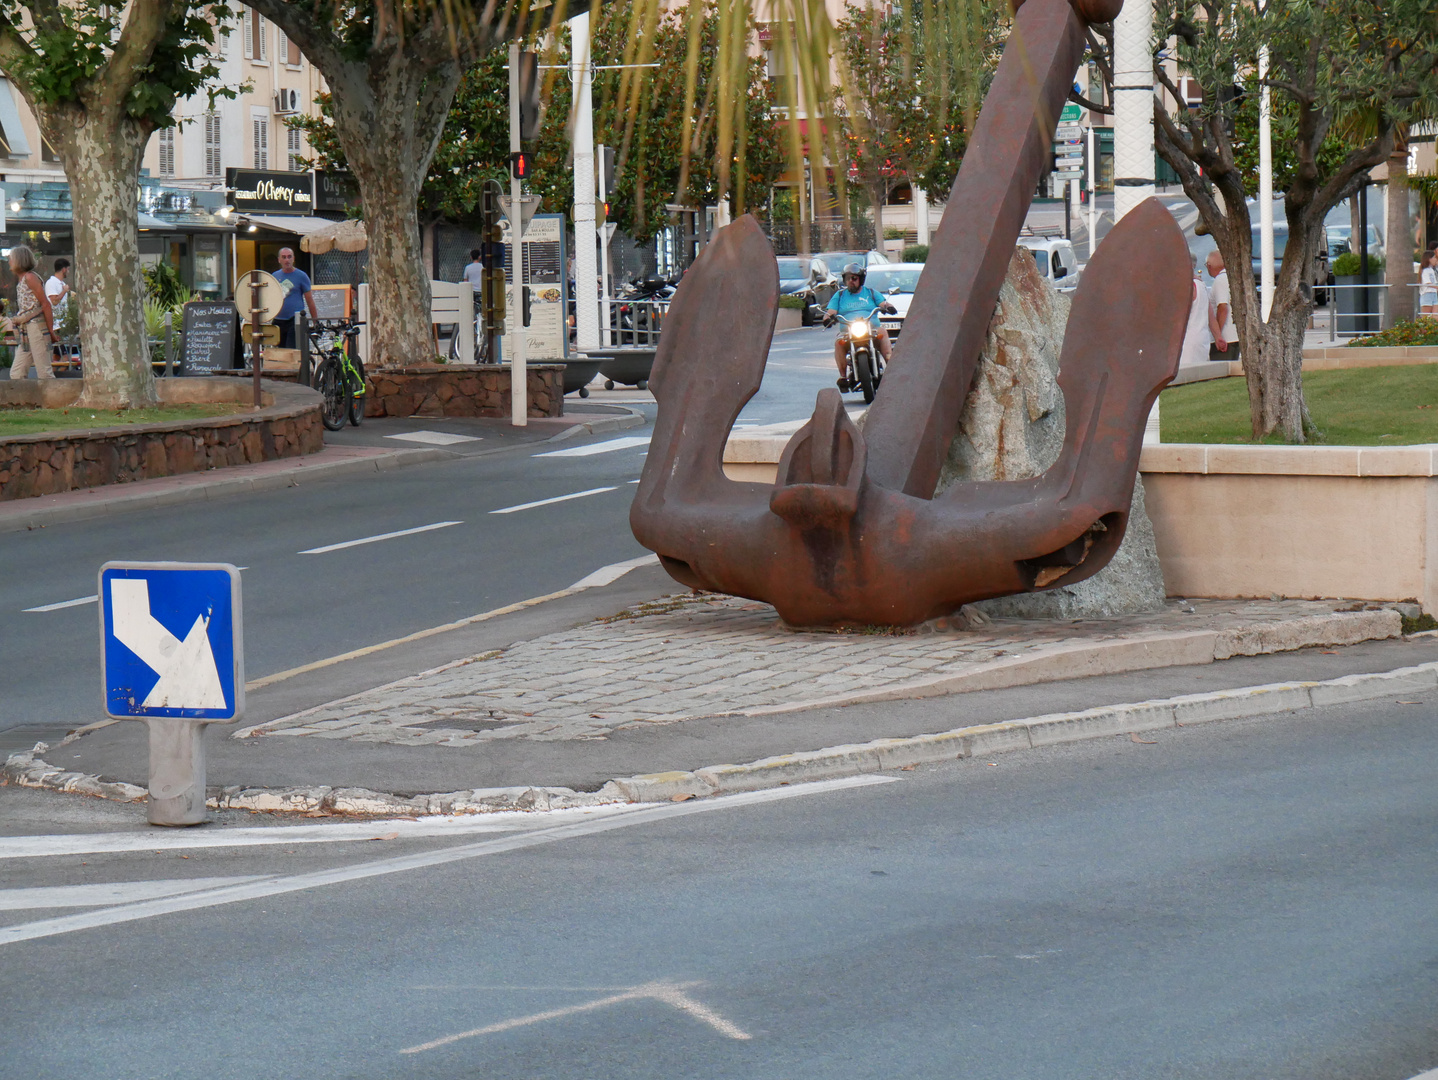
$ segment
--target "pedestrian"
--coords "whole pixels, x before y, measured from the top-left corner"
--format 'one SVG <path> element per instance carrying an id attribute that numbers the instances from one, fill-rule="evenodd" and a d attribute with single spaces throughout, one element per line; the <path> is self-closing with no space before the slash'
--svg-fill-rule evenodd
<path id="1" fill-rule="evenodd" d="M 482 279 L 483 265 L 481 259 L 481 251 L 473 248 L 470 252 L 471 262 L 465 267 L 462 273 L 462 281 L 469 283 L 473 291 L 477 311 L 482 290 L 483 277 Z"/>
<path id="2" fill-rule="evenodd" d="M 1210 360 L 1236 361 L 1240 359 L 1237 330 L 1233 322 L 1229 280 L 1221 253 L 1215 249 L 1207 256 L 1206 267 L 1213 280 L 1213 285 L 1210 291 L 1210 327 L 1213 338 L 1209 356 Z"/>
<path id="3" fill-rule="evenodd" d="M 24 379 L 33 364 L 38 379 L 54 379 L 50 345 L 57 340 L 54 328 L 54 315 L 41 279 L 34 273 L 35 257 L 29 246 L 19 245 L 12 248 L 8 255 L 10 270 L 17 277 L 15 314 L 4 320 L 5 329 L 18 335 L 15 356 L 10 371 L 11 380 Z"/>
<path id="4" fill-rule="evenodd" d="M 1190 312 L 1181 351 L 1180 366 L 1203 363 L 1208 361 L 1214 337 L 1212 330 L 1208 288 L 1200 280 L 1197 254 L 1190 252 L 1192 279 L 1192 291 Z"/>
<path id="5" fill-rule="evenodd" d="M 278 252 L 279 271 L 273 275 L 280 283 L 285 295 L 276 321 L 280 328 L 280 348 L 291 349 L 296 348 L 294 319 L 307 304 L 311 320 L 318 321 L 318 312 L 313 298 L 311 280 L 305 272 L 295 268 L 295 254 L 291 248 L 285 247 Z"/>
<path id="6" fill-rule="evenodd" d="M 1425 254 L 1420 273 L 1420 312 L 1425 315 L 1438 316 L 1438 250 L 1429 250 Z"/>
<path id="7" fill-rule="evenodd" d="M 71 264 L 67 258 L 61 257 L 55 260 L 52 273 L 45 283 L 45 293 L 50 302 L 56 323 L 63 321 L 71 288 L 68 280 Z"/>

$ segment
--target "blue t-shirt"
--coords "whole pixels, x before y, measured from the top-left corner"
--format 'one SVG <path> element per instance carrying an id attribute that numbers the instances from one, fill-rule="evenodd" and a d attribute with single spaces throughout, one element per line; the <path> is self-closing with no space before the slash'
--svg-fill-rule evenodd
<path id="1" fill-rule="evenodd" d="M 876 308 L 887 301 L 871 287 L 865 286 L 852 293 L 846 288 L 842 288 L 831 297 L 826 309 L 836 313 L 846 319 L 867 316 Z"/>
<path id="2" fill-rule="evenodd" d="M 304 271 L 297 269 L 288 272 L 276 271 L 273 275 L 285 290 L 285 297 L 277 319 L 291 319 L 305 307 L 303 296 L 312 290 L 311 280 Z"/>

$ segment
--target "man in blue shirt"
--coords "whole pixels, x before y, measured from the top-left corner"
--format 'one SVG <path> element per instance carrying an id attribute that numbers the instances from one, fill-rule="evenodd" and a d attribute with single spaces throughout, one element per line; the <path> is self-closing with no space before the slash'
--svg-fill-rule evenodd
<path id="1" fill-rule="evenodd" d="M 278 252 L 279 271 L 273 275 L 280 283 L 285 292 L 285 297 L 276 320 L 281 332 L 280 348 L 296 348 L 294 317 L 307 305 L 311 320 L 318 320 L 317 310 L 312 294 L 312 285 L 309 276 L 303 271 L 295 268 L 295 255 L 292 249 L 285 247 Z"/>
<path id="2" fill-rule="evenodd" d="M 835 341 L 835 359 L 840 375 L 838 383 L 841 390 L 851 390 L 853 386 L 848 369 L 848 345 L 847 324 L 849 320 L 868 317 L 876 308 L 887 313 L 895 313 L 897 309 L 886 301 L 877 291 L 864 285 L 866 271 L 862 263 L 855 262 L 845 265 L 842 275 L 845 287 L 834 294 L 829 301 L 824 319 L 824 326 L 831 326 L 837 320 L 844 325 Z M 891 355 L 891 343 L 886 331 L 877 323 L 871 323 L 872 332 L 885 366 L 889 363 Z"/>

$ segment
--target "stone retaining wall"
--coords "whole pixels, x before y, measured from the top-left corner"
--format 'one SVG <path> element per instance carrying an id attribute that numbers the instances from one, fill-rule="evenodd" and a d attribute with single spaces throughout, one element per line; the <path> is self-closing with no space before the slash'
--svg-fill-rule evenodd
<path id="1" fill-rule="evenodd" d="M 404 368 L 369 372 L 366 417 L 446 416 L 461 417 L 508 417 L 511 411 L 510 368 L 506 365 L 451 365 L 423 364 Z M 528 366 L 528 417 L 557 417 L 563 414 L 563 364 L 536 364 Z"/>
<path id="2" fill-rule="evenodd" d="M 306 387 L 266 382 L 262 396 L 263 406 L 220 417 L 17 436 L 0 440 L 0 500 L 18 499 L 316 453 L 324 447 L 319 394 Z M 247 381 L 212 378 L 169 378 L 156 381 L 162 404 L 251 401 L 252 385 Z M 50 408 L 71 406 L 84 386 L 79 380 L 0 382 L 0 406 L 19 404 Z"/>

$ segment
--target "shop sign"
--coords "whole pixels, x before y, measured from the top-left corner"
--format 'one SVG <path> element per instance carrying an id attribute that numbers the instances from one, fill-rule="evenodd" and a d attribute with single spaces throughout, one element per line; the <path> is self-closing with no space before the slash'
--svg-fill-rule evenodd
<path id="1" fill-rule="evenodd" d="M 355 201 L 355 185 L 352 177 L 349 173 L 316 171 L 314 175 L 315 201 L 315 209 L 322 212 L 345 212 L 348 206 Z"/>
<path id="2" fill-rule="evenodd" d="M 229 168 L 227 172 L 227 186 L 230 190 L 231 202 L 237 211 L 243 213 L 293 214 L 310 215 L 314 208 L 313 173 L 252 170 Z"/>

